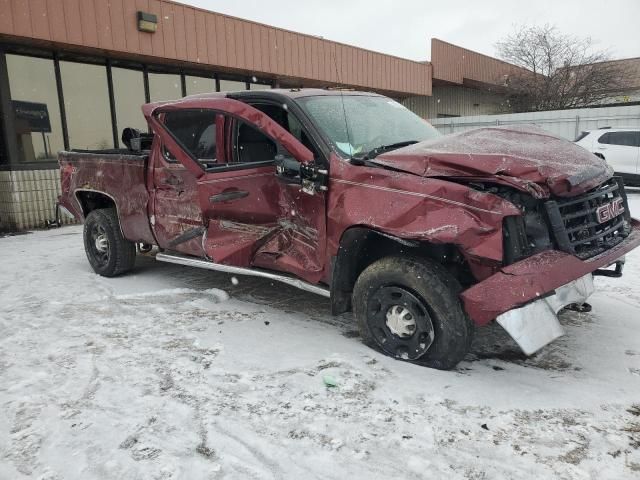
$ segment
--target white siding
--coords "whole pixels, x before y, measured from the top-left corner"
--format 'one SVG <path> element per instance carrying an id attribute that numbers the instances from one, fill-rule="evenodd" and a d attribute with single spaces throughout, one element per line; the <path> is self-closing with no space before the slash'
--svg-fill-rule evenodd
<path id="1" fill-rule="evenodd" d="M 531 112 L 510 114 L 470 116 L 454 118 L 433 118 L 429 121 L 443 133 L 452 133 L 480 127 L 503 125 L 534 124 L 552 133 L 573 141 L 581 131 L 594 129 L 607 126 L 616 127 L 640 127 L 640 105 L 633 106 L 623 106 L 537 112 Z"/>

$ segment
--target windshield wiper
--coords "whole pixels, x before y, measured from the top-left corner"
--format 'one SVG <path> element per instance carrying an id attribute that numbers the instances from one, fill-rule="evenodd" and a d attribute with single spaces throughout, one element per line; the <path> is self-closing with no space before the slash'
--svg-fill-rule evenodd
<path id="1" fill-rule="evenodd" d="M 364 155 L 356 158 L 356 160 L 361 160 L 361 161 L 374 159 L 375 158 L 382 153 L 397 149 L 418 143 L 420 142 L 416 140 L 409 140 L 407 141 L 397 142 L 392 144 L 384 145 L 375 148 L 370 151 Z"/>

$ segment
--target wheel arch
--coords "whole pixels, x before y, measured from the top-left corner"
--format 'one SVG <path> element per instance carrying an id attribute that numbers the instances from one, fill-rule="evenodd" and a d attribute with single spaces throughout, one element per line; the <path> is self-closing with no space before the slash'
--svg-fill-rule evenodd
<path id="1" fill-rule="evenodd" d="M 336 315 L 351 311 L 351 298 L 354 286 L 358 277 L 369 265 L 382 258 L 392 255 L 408 255 L 416 257 L 431 258 L 443 264 L 449 263 L 455 260 L 466 264 L 458 246 L 451 244 L 429 242 L 403 239 L 372 228 L 367 226 L 353 226 L 343 232 L 337 253 L 333 259 L 331 282 L 331 304 L 332 314 Z M 452 272 L 456 277 L 460 277 L 460 272 Z"/>
<path id="2" fill-rule="evenodd" d="M 75 189 L 74 195 L 78 204 L 79 205 L 84 219 L 93 211 L 98 209 L 115 208 L 120 231 L 124 237 L 124 233 L 120 219 L 120 211 L 114 197 L 104 192 L 88 189 Z"/>

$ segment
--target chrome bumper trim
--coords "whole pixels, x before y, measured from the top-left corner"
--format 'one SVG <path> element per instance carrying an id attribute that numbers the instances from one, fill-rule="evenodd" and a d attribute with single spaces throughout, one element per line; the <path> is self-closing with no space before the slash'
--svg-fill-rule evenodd
<path id="1" fill-rule="evenodd" d="M 310 284 L 299 279 L 267 271 L 214 263 L 210 261 L 176 254 L 158 253 L 155 258 L 159 261 L 213 270 L 227 273 L 252 276 L 264 278 L 284 283 L 306 291 L 326 297 L 330 297 L 330 290 L 321 286 Z"/>

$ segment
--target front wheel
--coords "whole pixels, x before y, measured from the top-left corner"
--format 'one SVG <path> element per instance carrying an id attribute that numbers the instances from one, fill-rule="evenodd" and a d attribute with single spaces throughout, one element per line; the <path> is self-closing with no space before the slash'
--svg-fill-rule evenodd
<path id="1" fill-rule="evenodd" d="M 456 279 L 439 264 L 425 259 L 398 257 L 388 257 L 377 261 L 365 269 L 357 280 L 353 294 L 354 313 L 364 342 L 388 355 L 439 369 L 452 369 L 461 361 L 469 350 L 473 334 L 473 325 L 464 311 L 458 296 L 461 288 Z"/>
<path id="2" fill-rule="evenodd" d="M 85 219 L 83 234 L 85 250 L 89 263 L 95 272 L 102 276 L 111 277 L 119 275 L 133 269 L 136 253 L 135 243 L 129 241 L 124 238 L 121 232 L 116 210 L 112 208 L 92 210 Z"/>

